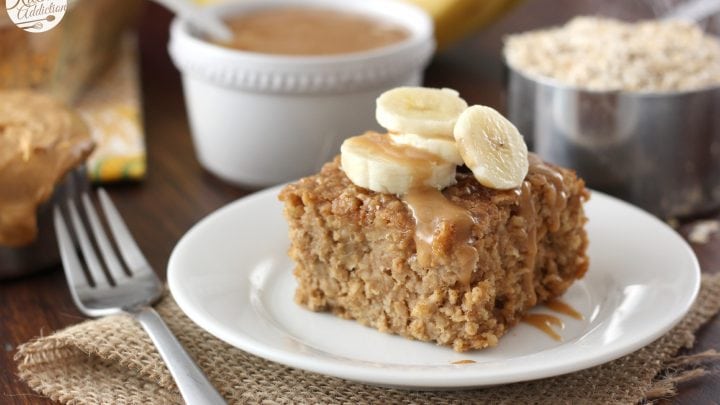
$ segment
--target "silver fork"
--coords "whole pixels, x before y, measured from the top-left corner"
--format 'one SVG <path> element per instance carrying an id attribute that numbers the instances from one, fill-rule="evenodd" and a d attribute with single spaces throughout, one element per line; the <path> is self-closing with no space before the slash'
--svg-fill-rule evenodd
<path id="1" fill-rule="evenodd" d="M 67 203 L 70 219 L 85 265 L 81 261 L 74 242 L 59 206 L 54 206 L 54 224 L 64 270 L 74 302 L 86 316 L 96 317 L 119 313 L 127 313 L 134 317 L 149 335 L 167 366 L 187 404 L 226 404 L 223 399 L 185 350 L 152 306 L 162 295 L 162 284 L 138 247 L 113 203 L 103 189 L 98 189 L 99 200 L 107 222 L 125 266 L 116 254 L 90 198 L 84 191 L 81 196 L 82 205 L 100 255 L 96 251 L 83 220 L 74 201 L 70 199 Z"/>

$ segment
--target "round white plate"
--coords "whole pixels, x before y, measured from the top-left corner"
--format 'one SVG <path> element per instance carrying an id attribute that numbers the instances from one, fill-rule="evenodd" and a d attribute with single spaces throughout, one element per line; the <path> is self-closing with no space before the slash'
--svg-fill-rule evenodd
<path id="1" fill-rule="evenodd" d="M 289 242 L 276 187 L 239 200 L 213 213 L 193 227 L 178 243 L 169 260 L 168 279 L 171 292 L 181 309 L 198 325 L 229 344 L 256 355 L 288 366 L 365 383 L 418 389 L 476 387 L 536 379 L 568 373 L 610 361 L 647 345 L 674 326 L 689 309 L 697 294 L 700 283 L 700 271 L 696 258 L 687 244 L 668 226 L 642 210 L 595 191 L 587 205 L 591 266 L 585 277 L 570 288 L 562 299 L 584 314 L 584 321 L 557 314 L 565 323 L 561 343 L 525 323 L 515 326 L 493 349 L 458 353 L 449 348 L 389 335 L 325 313 L 315 313 L 298 306 L 293 300 L 295 282 L 292 274 L 293 264 L 287 256 Z M 471 359 L 476 363 L 457 365 L 451 362 Z M 534 311 L 551 312 L 541 307 Z"/>

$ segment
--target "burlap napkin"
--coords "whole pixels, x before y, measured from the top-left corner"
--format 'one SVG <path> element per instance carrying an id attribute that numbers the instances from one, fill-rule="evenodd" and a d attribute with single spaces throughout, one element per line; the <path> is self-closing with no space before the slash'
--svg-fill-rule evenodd
<path id="1" fill-rule="evenodd" d="M 537 381 L 476 390 L 433 392 L 404 391 L 363 385 L 292 369 L 269 362 L 234 348 L 210 336 L 185 317 L 170 296 L 158 305 L 158 310 L 178 337 L 230 403 L 430 403 L 435 404 L 474 403 L 636 403 L 645 399 L 672 395 L 676 383 L 705 373 L 701 363 L 719 359 L 715 351 L 692 356 L 677 356 L 678 349 L 693 345 L 695 331 L 720 310 L 720 275 L 704 277 L 700 295 L 690 313 L 671 331 L 650 345 L 634 353 L 604 365 L 568 375 Z M 22 345 L 16 354 L 20 377 L 38 392 L 60 402 L 78 404 L 117 403 L 180 403 L 181 399 L 168 372 L 147 336 L 131 318 L 124 316 L 114 316 L 79 324 Z"/>

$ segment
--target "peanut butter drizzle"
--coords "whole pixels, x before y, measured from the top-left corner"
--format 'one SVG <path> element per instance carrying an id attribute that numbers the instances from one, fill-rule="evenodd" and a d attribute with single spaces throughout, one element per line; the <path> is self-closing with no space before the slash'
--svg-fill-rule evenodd
<path id="1" fill-rule="evenodd" d="M 545 306 L 552 310 L 569 316 L 576 319 L 580 320 L 584 319 L 584 316 L 570 305 L 563 301 L 559 299 L 553 299 L 545 303 Z"/>
<path id="2" fill-rule="evenodd" d="M 519 189 L 515 191 L 518 197 L 519 215 L 525 219 L 527 228 L 527 242 L 525 250 L 526 264 L 528 271 L 522 281 L 532 286 L 532 276 L 535 266 L 538 248 L 537 233 L 537 214 L 532 196 L 532 183 L 526 180 Z M 550 220 L 550 228 L 553 232 L 559 229 L 560 221 L 560 213 L 567 205 L 567 192 L 562 173 L 546 164 L 536 154 L 529 154 L 529 174 L 537 173 L 545 176 L 551 186 L 551 195 L 544 197 L 550 199 L 550 203 L 554 206 Z M 563 321 L 555 316 L 547 314 L 526 314 L 521 320 L 542 331 L 555 340 L 559 341 L 563 339 L 551 326 L 556 326 L 563 330 L 564 326 Z M 549 308 L 557 312 L 562 313 L 577 319 L 583 319 L 582 315 L 569 305 L 559 299 L 555 299 L 544 304 Z"/>
<path id="3" fill-rule="evenodd" d="M 416 247 L 418 264 L 424 267 L 432 266 L 436 255 L 442 252 L 435 236 L 445 228 L 449 228 L 453 234 L 452 249 L 452 258 L 459 269 L 465 269 L 464 273 L 457 275 L 460 283 L 466 285 L 470 283 L 475 264 L 476 251 L 472 244 L 472 231 L 475 220 L 469 211 L 451 202 L 438 190 L 425 184 L 431 174 L 432 164 L 442 164 L 444 160 L 436 155 L 407 145 L 397 145 L 386 135 L 373 132 L 369 132 L 361 136 L 352 138 L 347 142 L 358 142 L 376 157 L 402 162 L 413 167 L 412 171 L 416 174 L 410 181 L 411 186 L 409 191 L 400 197 L 410 210 L 415 221 L 415 232 L 414 239 Z"/>
<path id="4" fill-rule="evenodd" d="M 531 183 L 527 180 L 523 182 L 520 188 L 515 190 L 516 194 L 518 195 L 519 215 L 523 217 L 526 223 L 526 227 L 527 237 L 525 247 L 525 256 L 524 256 L 526 271 L 523 276 L 523 283 L 526 290 L 534 290 L 533 281 L 535 267 L 538 248 L 537 237 L 537 220 L 534 202 L 532 198 Z"/>
<path id="5" fill-rule="evenodd" d="M 475 221 L 473 217 L 467 210 L 452 203 L 439 190 L 428 187 L 412 188 L 408 193 L 401 197 L 410 209 L 415 221 L 415 234 L 414 238 L 416 246 L 418 264 L 425 267 L 432 266 L 434 255 L 437 249 L 435 236 L 444 226 L 451 227 L 453 234 L 454 259 L 458 268 L 467 270 L 462 274 L 458 274 L 459 281 L 465 285 L 470 283 L 474 266 L 475 249 L 471 245 L 472 231 Z"/>
<path id="6" fill-rule="evenodd" d="M 531 153 L 528 155 L 529 163 L 529 173 L 536 173 L 544 175 L 551 185 L 551 193 L 546 197 L 554 208 L 550 220 L 549 227 L 551 231 L 557 231 L 560 226 L 560 219 L 561 211 L 567 206 L 567 191 L 564 182 L 564 178 L 562 173 L 543 162 L 536 154 Z"/>
<path id="7" fill-rule="evenodd" d="M 464 360 L 460 360 L 451 362 L 451 364 L 459 365 L 470 364 L 475 364 L 476 362 L 476 361 L 468 359 L 462 359 Z"/>
<path id="8" fill-rule="evenodd" d="M 552 315 L 544 314 L 526 314 L 522 319 L 522 321 L 542 331 L 556 341 L 561 341 L 562 337 L 551 327 L 556 326 L 563 330 L 564 324 L 562 320 Z"/>
<path id="9" fill-rule="evenodd" d="M 412 172 L 416 174 L 413 178 L 409 180 L 412 188 L 419 187 L 423 187 L 426 180 L 430 178 L 431 174 L 431 164 L 439 164 L 443 163 L 442 159 L 436 155 L 407 145 L 400 145 L 393 143 L 388 135 L 374 132 L 368 132 L 363 135 L 351 138 L 346 141 L 360 145 L 370 151 L 374 157 L 398 162 L 402 162 L 412 167 Z"/>
<path id="10" fill-rule="evenodd" d="M 37 235 L 36 213 L 38 206 L 51 196 L 56 184 L 67 172 L 84 160 L 92 150 L 94 145 L 86 126 L 77 115 L 49 97 L 27 91 L 0 92 L 0 246 L 20 247 L 31 243 Z"/>
<path id="11" fill-rule="evenodd" d="M 532 196 L 532 184 L 526 179 L 520 187 L 514 191 L 518 197 L 519 215 L 525 219 L 527 228 L 527 240 L 525 248 L 525 254 L 526 266 L 529 272 L 532 273 L 535 267 L 538 248 L 537 233 L 537 214 Z M 552 215 L 550 219 L 550 229 L 554 231 L 559 230 L 560 220 L 560 213 L 565 207 L 567 203 L 567 192 L 564 182 L 562 173 L 546 164 L 536 155 L 531 153 L 529 156 L 529 174 L 537 173 L 545 176 L 551 186 L 551 193 L 548 198 L 553 206 Z M 531 274 L 529 274 L 524 278 L 524 283 L 532 283 Z"/>

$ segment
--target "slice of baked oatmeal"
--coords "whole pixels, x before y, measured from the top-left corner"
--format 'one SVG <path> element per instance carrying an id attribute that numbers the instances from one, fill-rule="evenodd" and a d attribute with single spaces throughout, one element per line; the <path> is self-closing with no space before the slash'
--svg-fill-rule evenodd
<path id="1" fill-rule="evenodd" d="M 521 187 L 509 190 L 495 190 L 480 185 L 470 172 L 458 171 L 455 184 L 441 190 L 447 203 L 466 211 L 471 219 L 466 230 L 456 221 L 433 222 L 429 235 L 418 234 L 417 214 L 406 201 L 393 194 L 379 193 L 354 185 L 340 168 L 339 158 L 325 165 L 320 173 L 300 180 L 284 188 L 279 197 L 285 204 L 284 213 L 290 225 L 290 255 L 297 265 L 294 271 L 298 284 L 295 301 L 313 311 L 327 311 L 378 329 L 410 338 L 452 346 L 457 352 L 497 345 L 499 338 L 533 306 L 563 294 L 573 281 L 583 276 L 588 268 L 586 222 L 582 204 L 589 196 L 582 181 L 572 171 L 550 165 L 531 154 L 528 173 Z"/>

